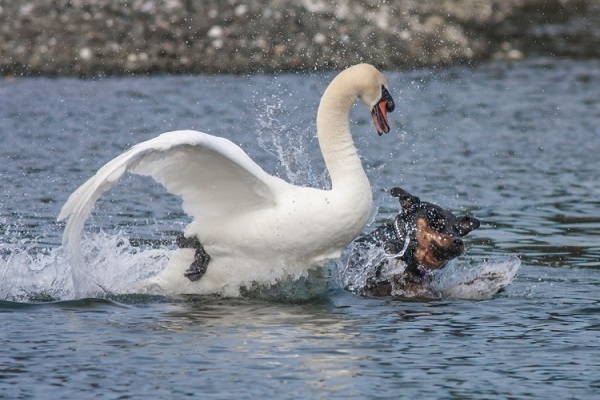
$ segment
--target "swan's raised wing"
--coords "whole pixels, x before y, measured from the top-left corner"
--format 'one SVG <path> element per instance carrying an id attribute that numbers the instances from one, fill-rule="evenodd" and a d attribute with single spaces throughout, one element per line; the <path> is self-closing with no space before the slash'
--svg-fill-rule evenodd
<path id="1" fill-rule="evenodd" d="M 170 192 L 182 197 L 184 211 L 191 216 L 196 218 L 221 216 L 243 210 L 271 207 L 275 205 L 274 186 L 282 180 L 266 173 L 240 148 L 229 140 L 194 131 L 176 131 L 163 134 L 153 139 L 138 144 L 106 164 L 92 177 L 78 188 L 69 198 L 63 207 L 57 221 L 68 220 L 63 236 L 63 243 L 75 242 L 78 238 L 85 222 L 100 195 L 112 187 L 125 172 L 148 176 L 152 177 Z"/>

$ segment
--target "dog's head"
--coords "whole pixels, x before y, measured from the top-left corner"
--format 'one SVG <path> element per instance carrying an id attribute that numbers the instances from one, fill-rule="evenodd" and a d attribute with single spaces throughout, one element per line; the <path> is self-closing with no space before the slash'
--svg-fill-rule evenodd
<path id="1" fill-rule="evenodd" d="M 469 216 L 457 217 L 453 213 L 433 204 L 421 201 L 418 197 L 412 195 L 400 188 L 391 189 L 390 194 L 399 199 L 401 210 L 394 222 L 394 226 L 397 236 L 401 239 L 409 238 L 409 244 L 402 258 L 406 263 L 408 272 L 418 273 L 421 267 L 428 269 L 439 269 L 446 265 L 448 261 L 461 255 L 464 250 L 464 244 L 461 238 L 480 226 L 479 220 Z"/>

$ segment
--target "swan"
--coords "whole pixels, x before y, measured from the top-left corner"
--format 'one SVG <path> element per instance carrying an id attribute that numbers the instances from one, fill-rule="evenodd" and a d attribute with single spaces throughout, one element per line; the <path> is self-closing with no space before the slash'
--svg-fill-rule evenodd
<path id="1" fill-rule="evenodd" d="M 378 136 L 390 131 L 387 113 L 394 110 L 394 102 L 389 92 L 387 80 L 376 68 L 368 64 L 358 64 L 341 71 L 326 88 L 317 111 L 317 131 L 318 141 L 331 182 L 331 189 L 325 190 L 294 185 L 267 173 L 239 147 L 227 139 L 189 130 L 168 132 L 136 145 L 107 163 L 92 177 L 71 194 L 59 213 L 58 222 L 66 220 L 62 241 L 68 252 L 77 252 L 84 224 L 101 194 L 111 188 L 126 172 L 151 177 L 172 193 L 181 197 L 183 210 L 193 218 L 184 231 L 185 238 L 197 238 L 211 258 L 201 279 L 193 281 L 183 276 L 194 260 L 194 250 L 190 248 L 175 249 L 164 271 L 150 281 L 164 292 L 180 294 L 218 294 L 237 297 L 241 288 L 257 283 L 272 284 L 282 279 L 297 279 L 309 272 L 310 268 L 323 264 L 326 260 L 340 257 L 342 249 L 362 231 L 372 211 L 372 194 L 370 184 L 359 157 L 350 132 L 349 111 L 358 98 L 370 109 Z M 74 277 L 77 267 L 71 258 L 71 270 Z"/>

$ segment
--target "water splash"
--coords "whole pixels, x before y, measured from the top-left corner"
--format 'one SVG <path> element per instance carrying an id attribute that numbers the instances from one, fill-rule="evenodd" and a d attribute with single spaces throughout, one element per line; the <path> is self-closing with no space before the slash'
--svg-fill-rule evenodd
<path id="1" fill-rule="evenodd" d="M 275 95 L 268 98 L 261 98 L 258 102 L 259 113 L 258 117 L 258 143 L 260 147 L 275 158 L 278 162 L 278 168 L 276 174 L 294 184 L 323 188 L 330 186 L 326 171 L 319 174 L 315 173 L 313 165 L 308 155 L 311 143 L 315 138 L 315 133 L 309 124 L 304 130 L 298 125 L 294 126 L 283 122 L 282 116 L 296 111 L 287 109 L 283 100 Z"/>
<path id="2" fill-rule="evenodd" d="M 484 261 L 474 261 L 459 259 L 452 260 L 444 268 L 430 272 L 428 276 L 421 285 L 408 284 L 403 285 L 401 280 L 407 265 L 402 261 L 389 256 L 382 247 L 373 243 L 353 242 L 342 259 L 334 265 L 333 276 L 338 286 L 359 294 L 363 294 L 368 281 L 378 280 L 392 282 L 392 295 L 407 298 L 455 298 L 476 300 L 487 299 L 504 290 L 515 278 L 521 266 L 520 259 L 515 255 L 500 257 Z M 373 271 L 382 261 L 386 261 L 382 266 L 377 279 Z M 352 263 L 348 262 L 348 254 L 358 254 L 358 259 L 354 259 Z"/>
<path id="3" fill-rule="evenodd" d="M 63 248 L 53 248 L 42 251 L 38 249 L 33 249 L 31 245 L 25 246 L 19 243 L 0 243 L 0 298 L 4 300 L 21 301 L 28 301 L 40 299 L 69 299 L 74 298 L 74 292 L 70 271 L 66 266 L 66 255 Z"/>
<path id="4" fill-rule="evenodd" d="M 63 246 L 44 249 L 35 248 L 17 243 L 0 243 L 0 299 L 16 301 L 51 300 L 67 300 L 86 297 L 105 297 L 109 295 L 134 294 L 139 293 L 144 281 L 149 278 L 158 274 L 166 266 L 170 253 L 169 249 L 134 246 L 122 232 L 114 234 L 100 232 L 90 236 L 85 236 L 82 242 L 81 252 L 84 262 L 81 282 L 74 286 L 69 265 L 69 257 Z"/>
<path id="5" fill-rule="evenodd" d="M 498 257 L 485 261 L 477 262 L 462 260 L 453 260 L 444 268 L 435 272 L 429 284 L 431 291 L 440 297 L 470 299 L 476 300 L 490 298 L 496 294 L 506 289 L 510 283 L 514 280 L 521 266 L 521 261 L 514 253 L 506 257 Z"/>
<path id="6" fill-rule="evenodd" d="M 377 265 L 388 257 L 381 247 L 369 242 L 352 242 L 344 254 L 341 260 L 335 263 L 333 276 L 338 286 L 356 293 L 361 293 L 372 273 L 373 266 Z M 351 266 L 348 260 L 348 254 L 358 254 L 358 259 Z"/>

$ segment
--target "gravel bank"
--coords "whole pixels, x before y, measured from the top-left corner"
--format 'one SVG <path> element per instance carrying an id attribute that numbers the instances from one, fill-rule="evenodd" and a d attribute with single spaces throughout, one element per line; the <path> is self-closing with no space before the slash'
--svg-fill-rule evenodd
<path id="1" fill-rule="evenodd" d="M 396 69 L 470 62 L 494 58 L 517 58 L 534 53 L 576 56 L 600 56 L 600 0 L 380 0 L 344 0 L 336 2 L 317 0 L 204 0 L 120 0 L 0 0 L 0 75 L 67 75 L 90 76 L 116 74 L 170 73 L 269 72 L 339 68 L 358 62 L 369 62 L 386 69 Z"/>

